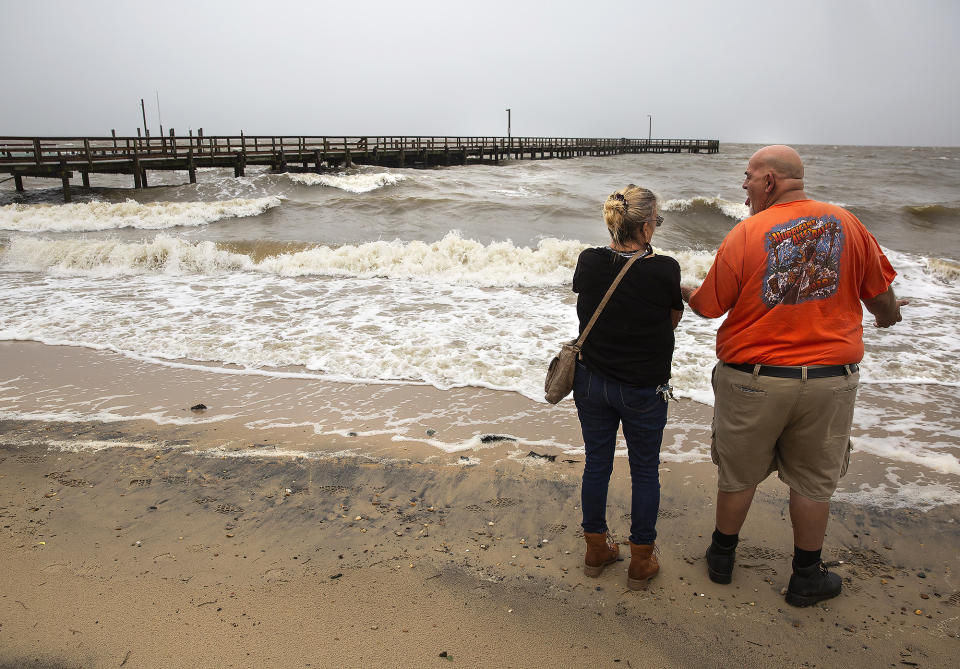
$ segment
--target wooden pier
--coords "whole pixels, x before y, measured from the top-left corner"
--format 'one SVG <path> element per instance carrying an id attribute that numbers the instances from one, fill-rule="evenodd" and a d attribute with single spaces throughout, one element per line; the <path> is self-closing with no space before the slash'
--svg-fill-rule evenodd
<path id="1" fill-rule="evenodd" d="M 615 155 L 630 153 L 718 153 L 719 140 L 598 138 L 365 136 L 361 137 L 271 136 L 203 136 L 202 131 L 196 135 L 177 136 L 172 129 L 167 137 L 0 137 L 0 174 L 10 174 L 17 191 L 24 191 L 23 177 L 60 179 L 62 183 L 64 200 L 71 201 L 71 179 L 79 172 L 83 187 L 89 187 L 91 173 L 132 174 L 134 188 L 148 187 L 148 170 L 187 171 L 190 183 L 196 183 L 196 168 L 233 168 L 235 176 L 243 176 L 246 165 L 265 165 L 276 171 L 321 171 L 363 165 L 420 168 L 484 163 L 497 164 L 503 160 L 544 159 Z"/>

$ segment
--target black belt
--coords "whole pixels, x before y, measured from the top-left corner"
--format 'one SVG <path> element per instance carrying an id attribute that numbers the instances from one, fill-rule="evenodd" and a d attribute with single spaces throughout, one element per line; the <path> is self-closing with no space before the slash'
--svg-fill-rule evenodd
<path id="1" fill-rule="evenodd" d="M 858 372 L 858 364 L 845 365 L 826 366 L 816 367 L 807 367 L 807 379 L 813 379 L 848 375 L 847 367 L 850 374 Z M 782 378 L 792 378 L 799 379 L 803 378 L 803 367 L 792 367 L 761 365 L 758 373 L 759 375 Z M 723 363 L 728 367 L 746 373 L 753 374 L 755 365 L 747 364 L 737 364 Z"/>

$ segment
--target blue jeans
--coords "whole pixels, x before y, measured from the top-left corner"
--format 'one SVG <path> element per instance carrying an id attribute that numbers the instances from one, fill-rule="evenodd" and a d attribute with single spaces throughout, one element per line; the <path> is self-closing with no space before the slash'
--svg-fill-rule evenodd
<path id="1" fill-rule="evenodd" d="M 586 451 L 581 498 L 583 518 L 582 527 L 585 532 L 601 533 L 607 531 L 606 508 L 609 480 L 612 472 L 617 431 L 621 424 L 628 451 L 632 488 L 630 542 L 637 544 L 652 544 L 656 537 L 656 524 L 660 495 L 659 472 L 659 455 L 667 414 L 667 403 L 656 392 L 655 387 L 639 387 L 622 385 L 595 374 L 577 362 L 573 391 Z"/>

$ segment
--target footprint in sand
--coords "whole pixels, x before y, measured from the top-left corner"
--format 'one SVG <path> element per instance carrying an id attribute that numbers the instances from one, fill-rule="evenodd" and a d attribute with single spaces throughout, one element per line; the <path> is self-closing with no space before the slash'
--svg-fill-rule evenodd
<path id="1" fill-rule="evenodd" d="M 245 511 L 243 508 L 235 505 L 229 504 L 218 504 L 216 508 L 216 512 L 224 514 L 241 514 Z"/>
<path id="2" fill-rule="evenodd" d="M 190 482 L 187 476 L 179 475 L 169 475 L 163 476 L 160 480 L 164 483 L 171 485 L 184 485 Z"/>
<path id="3" fill-rule="evenodd" d="M 152 483 L 152 479 L 148 478 L 135 478 L 130 480 L 129 485 L 136 487 L 149 487 Z"/>
<path id="4" fill-rule="evenodd" d="M 521 501 L 513 498 L 494 498 L 485 502 L 490 508 L 507 508 L 517 506 L 521 504 Z"/>
<path id="5" fill-rule="evenodd" d="M 778 550 L 766 547 L 751 545 L 740 545 L 737 550 L 737 560 L 748 559 L 768 560 L 772 561 L 788 559 L 788 555 Z"/>
<path id="6" fill-rule="evenodd" d="M 261 576 L 262 579 L 269 583 L 285 583 L 290 581 L 295 577 L 289 570 L 281 568 L 272 568 L 265 571 Z"/>
<path id="7" fill-rule="evenodd" d="M 360 488 L 353 488 L 340 485 L 324 485 L 317 488 L 318 492 L 329 495 L 347 495 Z"/>

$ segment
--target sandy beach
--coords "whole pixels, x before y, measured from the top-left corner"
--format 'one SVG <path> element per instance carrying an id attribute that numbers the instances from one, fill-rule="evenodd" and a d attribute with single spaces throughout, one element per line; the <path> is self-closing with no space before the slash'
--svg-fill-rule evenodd
<path id="1" fill-rule="evenodd" d="M 0 667 L 502 666 L 719 667 L 953 666 L 960 633 L 960 581 L 955 573 L 960 536 L 955 506 L 892 510 L 835 502 L 823 555 L 845 579 L 842 596 L 807 609 L 791 608 L 783 600 L 792 550 L 785 487 L 773 478 L 762 485 L 743 534 L 732 585 L 715 585 L 706 576 L 702 557 L 711 528 L 715 473 L 711 463 L 665 462 L 661 468 L 662 498 L 658 531 L 662 570 L 645 591 L 627 590 L 625 560 L 595 579 L 583 577 L 578 483 L 583 459 L 554 447 L 539 448 L 537 458 L 502 436 L 504 415 L 558 423 L 558 437 L 575 441 L 576 418 L 569 407 L 541 407 L 513 394 L 461 389 L 487 410 L 499 406 L 476 449 L 453 452 L 349 432 L 341 436 L 306 434 L 301 426 L 251 430 L 248 421 L 208 422 L 182 398 L 177 407 L 186 418 L 174 425 L 142 420 L 104 422 L 14 419 L 0 421 Z M 95 354 L 58 347 L 4 343 L 4 363 L 65 371 Z M 625 458 L 617 458 L 608 517 L 619 541 L 626 541 L 629 488 Z M 689 402 L 672 405 L 671 424 L 684 426 L 684 439 L 706 439 L 710 408 Z M 411 403 L 426 416 L 452 397 L 433 388 L 407 387 L 390 391 L 398 409 Z M 145 382 L 117 361 L 98 359 L 104 376 L 141 387 Z M 220 393 L 252 396 L 256 377 L 221 377 Z M 174 396 L 177 379 L 169 369 L 150 377 L 151 392 Z M 855 453 L 850 471 L 878 466 L 868 456 Z M 215 391 L 191 371 L 198 384 L 189 397 Z M 95 387 L 94 365 L 82 365 L 85 383 Z"/>

